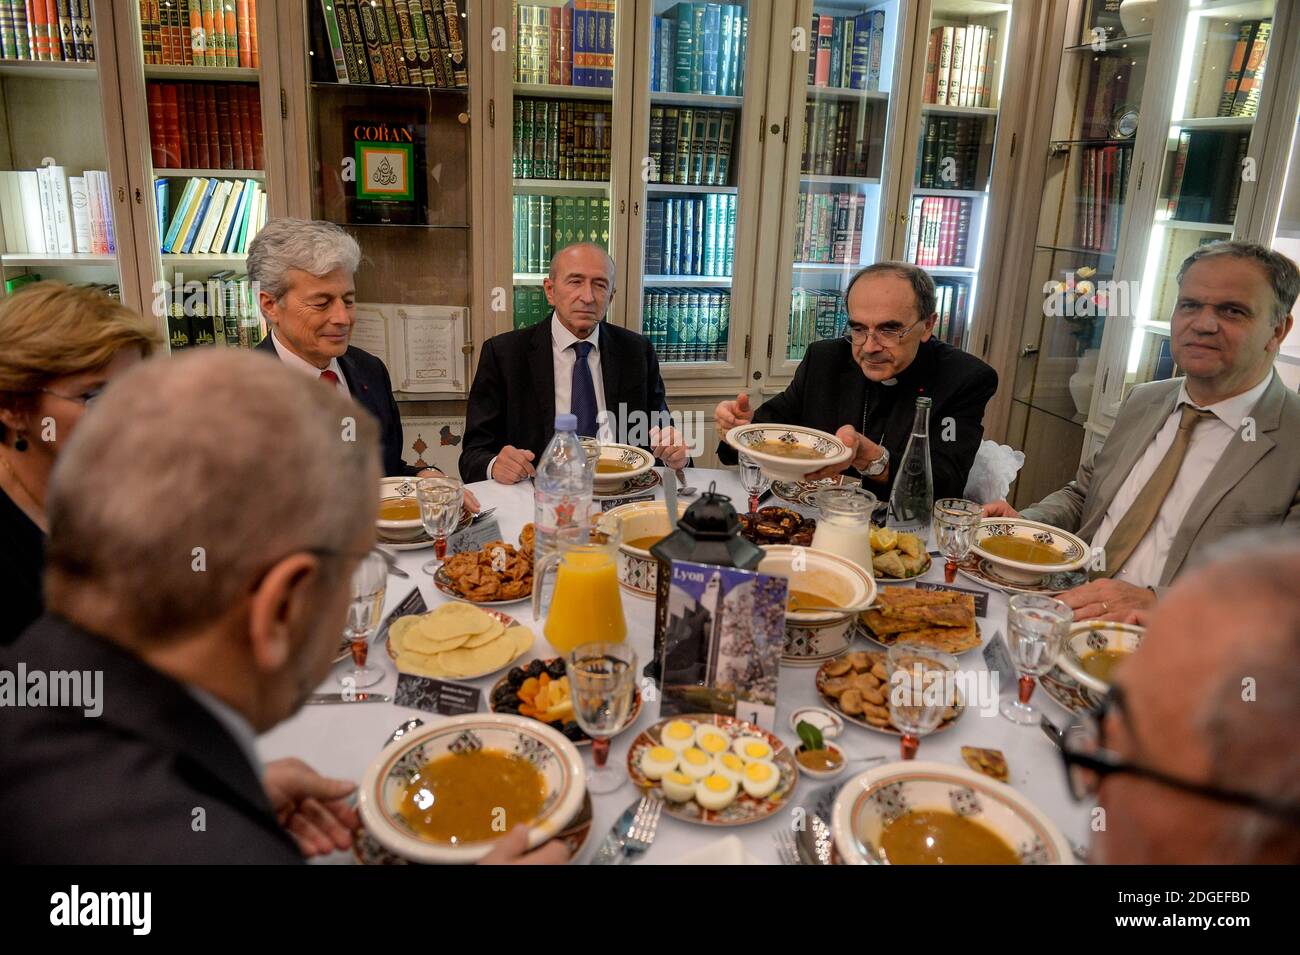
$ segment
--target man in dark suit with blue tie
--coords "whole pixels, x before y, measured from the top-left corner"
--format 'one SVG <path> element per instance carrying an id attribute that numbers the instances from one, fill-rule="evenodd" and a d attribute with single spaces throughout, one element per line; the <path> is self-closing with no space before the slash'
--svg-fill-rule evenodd
<path id="1" fill-rule="evenodd" d="M 556 252 L 543 285 L 554 314 L 544 323 L 492 337 L 484 345 L 470 394 L 459 468 L 464 482 L 492 479 L 509 485 L 534 475 L 534 465 L 551 438 L 556 414 L 571 413 L 578 418 L 578 433 L 610 442 L 646 444 L 667 467 L 682 468 L 688 463 L 688 450 L 675 429 L 666 426 L 667 400 L 654 349 L 643 336 L 603 321 L 614 293 L 615 267 L 605 250 L 592 243 L 576 243 Z M 642 442 L 628 436 L 644 434 Z"/>
<path id="2" fill-rule="evenodd" d="M 421 470 L 403 462 L 401 420 L 386 367 L 380 359 L 348 343 L 355 320 L 355 273 L 362 255 L 355 239 L 334 223 L 285 218 L 268 221 L 249 245 L 248 273 L 258 289 L 259 306 L 272 331 L 256 349 L 278 357 L 287 367 L 315 377 L 365 408 L 379 422 L 384 475 L 440 476 L 438 469 Z M 467 491 L 467 502 L 477 511 L 477 503 Z"/>

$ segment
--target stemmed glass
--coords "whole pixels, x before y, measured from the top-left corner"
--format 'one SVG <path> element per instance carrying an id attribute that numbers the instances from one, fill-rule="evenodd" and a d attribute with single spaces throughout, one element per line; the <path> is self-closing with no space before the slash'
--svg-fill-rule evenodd
<path id="1" fill-rule="evenodd" d="M 416 495 L 420 510 L 421 520 L 426 532 L 435 542 L 435 559 L 425 563 L 421 569 L 431 575 L 435 573 L 446 555 L 446 539 L 455 529 L 462 515 L 465 489 L 459 480 L 447 477 L 431 477 L 419 480 L 416 485 Z"/>
<path id="2" fill-rule="evenodd" d="M 769 488 L 771 484 L 770 478 L 761 470 L 760 465 L 751 458 L 742 453 L 738 455 L 740 480 L 749 497 L 749 513 L 755 513 L 758 509 L 759 499 Z"/>
<path id="3" fill-rule="evenodd" d="M 371 551 L 361 561 L 353 574 L 351 582 L 351 597 L 345 629 L 353 661 L 353 668 L 338 676 L 339 683 L 345 687 L 364 688 L 378 683 L 384 675 L 381 668 L 367 664 L 369 641 L 380 624 L 385 597 L 388 566 L 382 555 L 376 551 Z"/>
<path id="4" fill-rule="evenodd" d="M 626 779 L 626 771 L 608 764 L 609 740 L 625 725 L 633 704 L 636 674 L 636 653 L 627 643 L 587 643 L 574 648 L 565 659 L 576 723 L 594 740 L 592 749 L 595 768 L 588 774 L 587 789 L 594 794 L 610 793 L 619 788 Z"/>
<path id="5" fill-rule="evenodd" d="M 946 711 L 958 703 L 954 677 L 958 669 L 958 661 L 954 656 L 920 644 L 897 643 L 888 651 L 886 663 L 888 674 L 888 706 L 894 726 L 901 732 L 900 751 L 903 759 L 913 759 L 919 747 L 920 738 L 934 731 L 942 721 Z"/>
<path id="6" fill-rule="evenodd" d="M 1067 604 L 1054 598 L 1031 594 L 1017 594 L 1008 600 L 1008 643 L 1011 656 L 1020 673 L 1018 699 L 1004 700 L 999 708 L 1000 714 L 1013 722 L 1023 725 L 1037 724 L 1042 714 L 1040 709 L 1028 704 L 1035 688 L 1035 678 L 1049 672 L 1059 657 L 1073 620 L 1073 612 Z"/>
<path id="7" fill-rule="evenodd" d="M 956 498 L 944 498 L 935 502 L 933 509 L 933 528 L 935 541 L 940 552 L 946 559 L 945 570 L 945 581 L 950 584 L 954 582 L 958 566 L 968 555 L 973 546 L 975 535 L 982 519 L 982 506 L 974 502 Z"/>

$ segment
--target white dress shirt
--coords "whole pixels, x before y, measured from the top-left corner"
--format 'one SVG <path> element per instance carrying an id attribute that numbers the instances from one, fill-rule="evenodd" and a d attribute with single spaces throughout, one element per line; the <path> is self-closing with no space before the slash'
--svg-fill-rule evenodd
<path id="1" fill-rule="evenodd" d="M 1154 587 L 1159 583 L 1171 545 L 1191 505 L 1215 466 L 1239 431 L 1245 418 L 1256 405 L 1269 385 L 1273 374 L 1272 370 L 1264 380 L 1248 391 L 1204 408 L 1214 415 L 1200 421 L 1193 429 L 1185 457 L 1170 489 L 1153 523 L 1114 578 L 1141 587 Z M 1117 526 L 1172 445 L 1179 426 L 1182 404 L 1203 408 L 1189 400 L 1184 383 L 1180 389 L 1173 411 L 1117 491 L 1092 542 L 1093 548 L 1103 548 Z"/>
<path id="2" fill-rule="evenodd" d="M 554 387 L 555 415 L 572 413 L 572 378 L 577 359 L 577 352 L 571 347 L 575 342 L 583 341 L 566 328 L 553 311 L 550 322 L 551 328 Z M 599 345 L 600 327 L 599 322 L 585 340 L 593 346 L 587 358 L 596 398 L 597 410 L 598 437 L 601 443 L 614 443 L 614 435 L 606 409 Z M 488 462 L 487 475 L 491 478 L 496 455 Z M 533 461 L 534 468 L 539 461 Z"/>
<path id="3" fill-rule="evenodd" d="M 343 397 L 351 397 L 346 379 L 336 358 L 331 358 L 326 369 L 318 368 L 296 354 L 279 341 L 278 333 L 273 329 L 271 337 L 275 349 L 281 360 L 288 366 L 309 375 L 318 380 L 323 370 L 329 370 L 333 372 L 337 379 L 336 388 Z"/>

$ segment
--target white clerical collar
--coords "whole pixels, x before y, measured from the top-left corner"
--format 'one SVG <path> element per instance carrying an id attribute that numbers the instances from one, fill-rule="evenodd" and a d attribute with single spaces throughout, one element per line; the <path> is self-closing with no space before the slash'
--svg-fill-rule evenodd
<path id="1" fill-rule="evenodd" d="M 585 339 L 580 339 L 564 326 L 557 315 L 553 311 L 551 325 L 552 336 L 555 349 L 561 352 L 569 348 L 576 342 L 585 341 L 589 342 L 595 350 L 599 351 L 599 336 L 601 323 L 597 323 L 589 336 Z"/>
<path id="2" fill-rule="evenodd" d="M 1269 374 L 1258 384 L 1249 390 L 1240 394 L 1207 406 L 1202 406 L 1191 400 L 1187 392 L 1185 379 L 1181 386 L 1175 406 L 1175 410 L 1185 404 L 1211 412 L 1234 431 L 1239 430 L 1245 417 L 1252 411 L 1267 389 L 1275 373 L 1271 368 Z"/>

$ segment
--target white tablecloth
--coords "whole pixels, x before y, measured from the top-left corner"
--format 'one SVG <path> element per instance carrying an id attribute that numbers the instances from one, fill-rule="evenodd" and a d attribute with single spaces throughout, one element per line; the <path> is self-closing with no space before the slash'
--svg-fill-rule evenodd
<path id="1" fill-rule="evenodd" d="M 1074 802 L 1067 789 L 1059 757 L 1052 743 L 1037 726 L 1020 727 L 996 714 L 985 715 L 972 706 L 950 730 L 922 740 L 918 758 L 964 765 L 959 748 L 964 745 L 1002 750 L 1008 760 L 1011 785 L 1039 806 L 1075 844 L 1088 845 L 1088 806 Z M 358 781 L 395 728 L 414 715 L 429 724 L 444 717 L 384 703 L 305 706 L 301 712 L 259 739 L 258 750 L 264 760 L 296 755 L 326 775 Z M 671 864 L 723 835 L 738 834 L 751 858 L 775 864 L 778 860 L 772 834 L 791 821 L 785 810 L 757 823 L 731 829 L 709 828 L 663 816 L 656 840 L 642 861 Z M 532 486 L 527 483 L 507 487 L 488 480 L 471 486 L 484 508 L 494 507 L 504 539 L 512 542 L 532 516 Z M 782 667 L 775 734 L 793 748 L 799 742 L 788 720 L 797 707 L 823 704 L 814 687 L 815 667 Z M 430 608 L 446 601 L 419 567 L 433 556 L 432 548 L 398 553 L 399 565 L 412 576 L 409 580 L 389 575 L 385 615 L 417 585 Z M 640 795 L 630 781 L 612 794 L 593 797 L 595 818 L 591 836 L 576 862 L 586 862 L 627 805 Z M 653 646 L 653 600 L 624 593 L 623 600 L 630 642 L 638 654 L 638 670 L 649 657 Z M 836 742 L 849 756 L 898 755 L 898 739 L 848 724 Z M 746 498 L 733 471 L 695 469 L 687 472 L 688 483 L 704 491 L 712 480 L 743 511 Z M 659 720 L 657 703 L 646 703 L 635 725 L 612 740 L 610 759 L 625 767 L 627 749 L 636 734 Z M 527 602 L 501 608 L 531 626 L 537 636 L 531 652 L 521 659 L 556 656 L 544 639 Z M 1006 631 L 1006 595 L 993 591 L 981 627 L 986 642 L 995 630 Z M 370 691 L 393 694 L 396 687 L 396 670 L 383 647 L 373 647 L 371 656 L 388 674 Z M 1059 726 L 1067 723 L 1071 716 L 1049 699 L 1040 687 L 1033 697 Z M 789 808 L 825 782 L 801 776 Z M 960 658 L 965 669 L 985 670 L 981 652 L 971 651 Z M 337 676 L 352 664 L 339 664 L 318 690 L 338 692 Z M 485 690 L 481 709 L 487 710 L 487 694 L 500 673 L 471 682 Z M 936 559 L 924 580 L 943 582 L 943 561 Z M 984 589 L 959 576 L 956 586 Z M 340 853 L 329 861 L 347 861 L 351 857 Z M 838 781 L 852 777 L 852 766 Z M 1015 691 L 1004 684 L 1003 694 Z"/>

